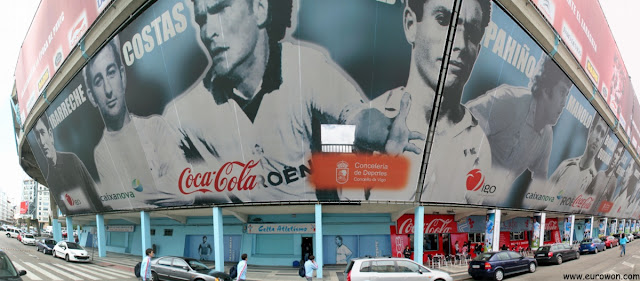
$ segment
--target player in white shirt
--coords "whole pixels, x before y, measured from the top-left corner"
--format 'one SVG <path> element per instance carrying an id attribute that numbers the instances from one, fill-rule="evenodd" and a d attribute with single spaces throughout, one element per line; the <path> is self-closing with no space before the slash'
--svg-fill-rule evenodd
<path id="1" fill-rule="evenodd" d="M 180 147 L 180 135 L 174 130 L 160 116 L 138 117 L 129 113 L 126 103 L 126 74 L 119 47 L 119 40 L 117 36 L 89 61 L 83 72 L 90 102 L 98 109 L 105 124 L 105 129 L 102 137 L 93 152 L 99 179 L 96 184 L 100 199 L 105 206 L 115 209 L 143 208 L 157 206 L 187 205 L 193 202 L 193 195 L 182 195 L 176 187 L 181 171 L 189 166 Z"/>
<path id="2" fill-rule="evenodd" d="M 372 150 L 398 154 L 404 151 L 422 152 L 408 140 L 421 138 L 419 134 L 409 132 L 402 118 L 390 119 L 364 103 L 360 89 L 343 71 L 316 48 L 298 43 L 281 42 L 291 19 L 291 1 L 271 1 L 265 0 L 232 1 L 194 0 L 195 21 L 199 25 L 202 48 L 208 52 L 211 65 L 200 82 L 167 105 L 163 115 L 185 135 L 191 148 L 199 153 L 200 161 L 192 161 L 195 171 L 213 170 L 230 180 L 225 182 L 214 182 L 205 188 L 211 192 L 197 194 L 202 201 L 232 202 L 288 200 L 317 200 L 316 191 L 308 181 L 311 165 L 309 161 L 312 152 L 320 151 L 319 128 L 313 123 L 363 125 L 356 128 L 356 145 Z M 369 127 L 376 128 L 375 132 L 368 132 Z"/>
<path id="3" fill-rule="evenodd" d="M 490 152 L 486 137 L 469 111 L 460 102 L 463 88 L 471 73 L 480 49 L 480 42 L 491 17 L 491 2 L 485 0 L 463 1 L 460 13 L 456 35 L 453 45 L 438 123 L 430 157 L 431 161 L 428 167 L 424 183 L 424 192 L 420 201 L 439 201 L 461 203 L 480 203 L 482 199 L 474 198 L 475 194 L 468 193 L 466 187 L 467 173 L 478 168 L 490 168 Z M 412 101 L 407 120 L 407 125 L 410 130 L 419 132 L 426 137 L 431 119 L 441 64 L 445 61 L 443 55 L 451 14 L 451 2 L 444 0 L 417 1 L 411 0 L 407 2 L 403 13 L 403 21 L 406 39 L 412 48 L 408 81 L 406 86 L 390 90 L 373 101 L 374 107 L 379 108 L 389 117 L 400 116 L 403 95 L 411 94 Z M 409 183 L 410 187 L 417 185 L 424 156 L 405 153 L 411 163 L 410 179 L 415 180 Z M 391 191 L 377 190 L 373 187 L 370 199 L 375 200 L 387 198 Z M 403 197 L 410 196 L 415 199 L 414 189 L 405 189 Z M 424 140 L 415 140 L 414 144 L 419 147 L 425 147 Z"/>

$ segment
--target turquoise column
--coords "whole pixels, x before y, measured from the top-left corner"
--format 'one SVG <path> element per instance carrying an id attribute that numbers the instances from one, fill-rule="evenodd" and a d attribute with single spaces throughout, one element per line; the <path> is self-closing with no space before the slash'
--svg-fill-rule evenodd
<path id="1" fill-rule="evenodd" d="M 67 231 L 67 241 L 72 242 L 74 242 L 73 231 L 72 218 L 68 216 L 66 217 Z"/>
<path id="2" fill-rule="evenodd" d="M 57 242 L 62 241 L 61 228 L 58 219 L 52 219 L 52 225 L 53 237 Z"/>
<path id="3" fill-rule="evenodd" d="M 424 246 L 424 206 L 416 206 L 414 213 L 414 222 L 415 220 L 414 229 L 414 261 L 420 264 L 424 264 L 423 260 L 424 250 L 423 252 Z"/>
<path id="4" fill-rule="evenodd" d="M 223 272 L 225 271 L 224 266 L 224 251 L 223 242 L 224 244 L 223 237 L 223 222 L 222 209 L 218 207 L 213 207 L 213 221 L 214 243 L 214 248 L 215 270 L 218 271 Z"/>
<path id="5" fill-rule="evenodd" d="M 150 236 L 150 216 L 148 212 L 142 211 L 140 212 L 141 220 L 141 236 L 142 234 L 141 255 L 142 257 L 146 256 L 145 252 L 147 248 L 152 248 L 152 245 Z M 159 254 L 155 252 L 155 255 L 159 256 Z"/>
<path id="6" fill-rule="evenodd" d="M 319 279 L 323 278 L 323 238 L 322 215 L 322 204 L 315 204 L 315 225 L 316 229 L 315 234 L 315 248 L 314 252 L 315 260 L 318 266 L 316 274 Z"/>
<path id="7" fill-rule="evenodd" d="M 98 240 L 98 247 L 99 257 L 106 257 L 106 232 L 104 220 L 104 216 L 101 214 L 97 214 L 96 217 L 97 232 Z"/>

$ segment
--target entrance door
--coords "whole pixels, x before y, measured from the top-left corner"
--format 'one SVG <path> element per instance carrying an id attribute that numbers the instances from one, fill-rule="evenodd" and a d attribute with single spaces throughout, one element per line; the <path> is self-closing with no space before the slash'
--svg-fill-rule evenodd
<path id="1" fill-rule="evenodd" d="M 312 255 L 313 255 L 313 237 L 302 237 L 301 250 L 302 255 L 301 259 L 303 263 L 304 262 L 309 259 L 307 258 Z"/>

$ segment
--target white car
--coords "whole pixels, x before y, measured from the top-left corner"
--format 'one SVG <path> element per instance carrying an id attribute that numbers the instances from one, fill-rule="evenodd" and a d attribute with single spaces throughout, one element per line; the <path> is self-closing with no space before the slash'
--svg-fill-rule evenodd
<path id="1" fill-rule="evenodd" d="M 362 258 L 352 259 L 345 270 L 346 280 L 351 281 L 382 280 L 404 280 L 408 280 L 451 281 L 454 279 L 447 273 L 442 271 L 430 269 L 409 259 L 403 258 L 389 258 L 381 257 L 379 258 Z"/>
<path id="2" fill-rule="evenodd" d="M 25 245 L 34 245 L 36 244 L 36 240 L 34 236 L 31 234 L 23 234 L 21 237 L 21 242 Z"/>
<path id="3" fill-rule="evenodd" d="M 9 238 L 17 238 L 18 234 L 19 234 L 19 230 L 14 228 L 8 228 L 6 232 L 6 236 Z"/>
<path id="4" fill-rule="evenodd" d="M 63 258 L 67 261 L 73 261 L 88 262 L 90 261 L 90 257 L 85 249 L 75 242 L 61 241 L 56 244 L 53 249 L 53 253 L 54 257 L 58 257 Z"/>

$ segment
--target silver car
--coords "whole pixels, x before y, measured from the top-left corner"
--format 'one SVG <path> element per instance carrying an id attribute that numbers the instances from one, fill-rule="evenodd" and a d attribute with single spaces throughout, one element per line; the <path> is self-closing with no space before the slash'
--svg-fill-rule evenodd
<path id="1" fill-rule="evenodd" d="M 346 280 L 351 281 L 370 281 L 393 280 L 419 280 L 424 281 L 428 280 L 433 281 L 451 281 L 454 279 L 447 273 L 442 271 L 430 269 L 411 260 L 404 258 L 362 258 L 352 259 L 345 270 Z"/>
<path id="2" fill-rule="evenodd" d="M 232 279 L 229 275 L 223 272 L 219 272 L 211 269 L 198 260 L 192 258 L 169 256 L 153 259 L 151 262 L 151 271 L 154 281 L 159 280 L 184 280 L 223 281 L 231 281 Z"/>

